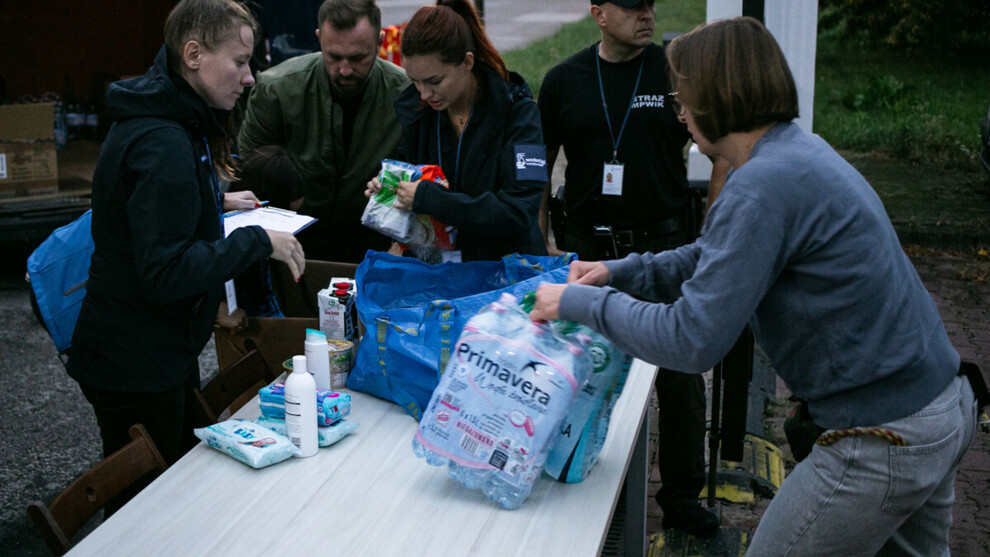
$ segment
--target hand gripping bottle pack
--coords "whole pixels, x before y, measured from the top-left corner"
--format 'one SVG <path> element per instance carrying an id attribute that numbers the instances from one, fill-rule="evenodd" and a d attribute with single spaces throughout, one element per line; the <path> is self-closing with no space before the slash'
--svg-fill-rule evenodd
<path id="1" fill-rule="evenodd" d="M 622 390 L 633 358 L 622 352 L 603 336 L 587 327 L 576 323 L 559 321 L 553 324 L 564 337 L 575 337 L 590 338 L 590 343 L 587 349 L 592 366 L 592 370 L 584 387 L 571 405 L 559 429 L 559 433 L 548 456 L 545 467 L 547 474 L 560 481 L 570 483 L 580 482 L 587 476 L 598 461 L 598 456 L 605 441 L 612 409 Z"/>
<path id="2" fill-rule="evenodd" d="M 548 325 L 533 323 L 511 295 L 507 294 L 482 310 L 468 321 L 456 345 L 443 375 L 427 407 L 413 441 L 414 452 L 433 466 L 447 465 L 449 475 L 469 488 L 482 490 L 487 497 L 507 509 L 517 508 L 526 499 L 542 469 L 561 422 L 571 402 L 584 385 L 590 366 L 584 347 L 561 336 Z"/>

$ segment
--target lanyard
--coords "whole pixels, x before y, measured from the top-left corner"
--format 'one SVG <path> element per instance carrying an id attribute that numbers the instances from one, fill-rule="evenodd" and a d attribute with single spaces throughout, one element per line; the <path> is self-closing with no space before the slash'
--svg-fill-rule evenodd
<path id="1" fill-rule="evenodd" d="M 452 184 L 458 180 L 459 172 L 459 167 L 462 141 L 466 131 L 466 127 L 470 124 L 471 118 L 473 114 L 473 108 L 472 108 L 464 128 L 458 138 L 455 165 L 455 171 L 453 180 L 448 179 L 448 182 Z M 438 164 L 442 169 L 442 152 L 440 128 L 441 113 L 437 112 L 437 144 Z"/>
<path id="2" fill-rule="evenodd" d="M 206 161 L 209 165 L 211 182 L 215 196 L 220 225 L 221 238 L 225 237 L 224 228 L 224 219 L 222 195 L 220 190 L 218 177 L 213 163 L 209 145 L 207 138 L 204 135 L 203 139 L 206 152 Z"/>
<path id="3" fill-rule="evenodd" d="M 605 116 L 613 147 L 613 155 L 612 162 L 617 162 L 617 151 L 620 142 L 633 105 L 635 101 L 646 58 L 646 49 L 644 49 L 633 92 L 617 137 L 614 134 L 605 97 L 600 63 L 599 48 L 600 45 L 596 45 L 596 67 L 600 93 Z"/>

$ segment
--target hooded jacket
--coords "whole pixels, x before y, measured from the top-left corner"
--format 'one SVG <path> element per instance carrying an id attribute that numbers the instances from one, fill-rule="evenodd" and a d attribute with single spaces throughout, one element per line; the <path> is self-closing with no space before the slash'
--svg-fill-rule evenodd
<path id="1" fill-rule="evenodd" d="M 480 76 L 479 98 L 460 141 L 446 117 L 422 104 L 416 86 L 410 86 L 394 101 L 402 129 L 400 156 L 404 161 L 415 164 L 440 164 L 449 183 L 449 190 L 431 181 L 423 181 L 417 189 L 413 204 L 413 212 L 433 216 L 443 223 L 457 227 L 456 244 L 464 260 L 496 260 L 514 252 L 536 255 L 546 255 L 546 246 L 538 224 L 538 216 L 544 187 L 547 180 L 546 157 L 539 111 L 528 86 L 518 74 L 510 73 L 510 81 L 504 81 L 492 68 L 484 67 Z"/>
<path id="2" fill-rule="evenodd" d="M 94 176 L 92 233 L 95 245 L 86 293 L 75 330 L 67 370 L 80 383 L 119 392 L 162 392 L 181 388 L 198 369 L 196 360 L 210 336 L 224 292 L 223 283 L 272 253 L 272 245 L 261 227 L 240 228 L 224 239 L 221 221 L 222 196 L 212 164 L 212 143 L 226 136 L 221 123 L 227 112 L 214 110 L 179 75 L 169 72 L 165 47 L 161 48 L 152 67 L 144 76 L 114 83 L 107 94 L 107 106 L 114 122 L 102 147 Z"/>

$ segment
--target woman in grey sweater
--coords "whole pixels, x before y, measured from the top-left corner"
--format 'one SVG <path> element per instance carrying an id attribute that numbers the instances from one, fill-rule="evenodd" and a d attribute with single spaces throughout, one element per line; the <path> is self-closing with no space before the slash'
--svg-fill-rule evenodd
<path id="1" fill-rule="evenodd" d="M 904 253 L 880 201 L 866 180 L 822 139 L 800 129 L 792 120 L 797 117 L 797 91 L 785 58 L 770 33 L 754 18 L 738 18 L 705 25 L 675 40 L 668 49 L 675 106 L 703 154 L 725 158 L 734 169 L 708 215 L 701 237 L 693 244 L 658 254 L 634 254 L 618 262 L 573 262 L 567 285 L 541 285 L 532 318 L 574 320 L 595 328 L 632 355 L 661 366 L 700 374 L 719 361 L 748 322 L 787 387 L 806 403 L 817 425 L 827 430 L 809 456 L 794 469 L 764 515 L 748 551 L 754 555 L 874 555 L 881 551 L 928 555 L 947 554 L 956 466 L 971 442 L 975 425 L 974 397 L 967 381 L 958 375 L 960 359 L 949 340 L 936 307 Z"/>

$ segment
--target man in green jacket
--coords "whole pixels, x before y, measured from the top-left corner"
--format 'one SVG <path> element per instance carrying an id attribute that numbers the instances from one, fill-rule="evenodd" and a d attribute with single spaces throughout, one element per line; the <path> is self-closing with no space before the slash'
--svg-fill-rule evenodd
<path id="1" fill-rule="evenodd" d="M 391 101 L 410 84 L 402 69 L 378 57 L 381 40 L 381 12 L 372 0 L 326 0 L 319 9 L 317 35 L 322 51 L 296 57 L 258 75 L 238 138 L 239 152 L 245 158 L 258 148 L 267 145 L 280 145 L 287 151 L 305 181 L 305 198 L 298 212 L 316 217 L 320 220 L 298 235 L 309 259 L 360 263 L 367 249 L 387 250 L 391 241 L 379 233 L 361 226 L 360 219 L 367 200 L 364 195 L 365 184 L 380 170 L 381 160 L 392 156 L 402 133 Z"/>

